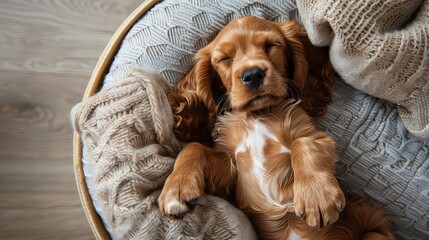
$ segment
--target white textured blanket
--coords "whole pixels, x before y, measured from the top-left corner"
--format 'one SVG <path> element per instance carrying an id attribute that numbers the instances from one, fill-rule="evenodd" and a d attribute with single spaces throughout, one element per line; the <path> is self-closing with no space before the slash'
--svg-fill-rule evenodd
<path id="1" fill-rule="evenodd" d="M 306 0 L 297 0 L 297 4 L 301 18 L 314 45 L 325 46 L 331 45 L 330 56 L 335 69 L 345 82 L 362 91 L 397 104 L 400 116 L 410 132 L 419 137 L 429 138 L 429 0 L 350 0 L 346 1 L 338 0 L 326 0 L 322 1 Z"/>

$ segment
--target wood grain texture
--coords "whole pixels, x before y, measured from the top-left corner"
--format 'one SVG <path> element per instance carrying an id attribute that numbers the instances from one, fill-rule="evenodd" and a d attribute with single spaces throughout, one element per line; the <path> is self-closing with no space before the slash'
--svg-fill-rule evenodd
<path id="1" fill-rule="evenodd" d="M 69 119 L 69 110 L 80 101 L 93 69 L 101 53 L 109 40 L 122 21 L 142 2 L 140 1 L 102 0 L 1 0 L 0 5 L 0 194 L 0 239 L 90 239 L 94 238 L 83 212 L 77 192 L 73 173 L 72 152 L 72 131 Z"/>

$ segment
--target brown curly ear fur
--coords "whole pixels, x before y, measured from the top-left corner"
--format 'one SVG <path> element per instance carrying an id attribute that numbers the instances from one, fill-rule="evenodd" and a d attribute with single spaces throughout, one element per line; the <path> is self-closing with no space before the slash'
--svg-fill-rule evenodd
<path id="1" fill-rule="evenodd" d="M 286 43 L 286 53 L 290 60 L 286 68 L 293 69 L 293 76 L 291 76 L 298 85 L 300 91 L 301 103 L 301 107 L 307 111 L 311 116 L 318 117 L 323 115 L 327 112 L 327 107 L 332 101 L 332 89 L 335 77 L 334 75 L 334 71 L 329 59 L 329 50 L 327 47 L 319 48 L 312 45 L 302 25 L 295 21 L 287 21 L 279 24 L 279 27 L 285 37 Z"/>
<path id="2" fill-rule="evenodd" d="M 178 83 L 171 94 L 168 96 L 171 107 L 175 116 L 175 123 L 176 123 L 174 131 L 179 140 L 187 142 L 193 141 L 202 142 L 211 142 L 211 130 L 213 127 L 216 120 L 217 110 L 216 102 L 212 93 L 212 87 L 215 77 L 216 77 L 211 65 L 210 52 L 210 45 L 198 51 L 196 55 L 194 67 L 190 70 L 183 80 Z"/>

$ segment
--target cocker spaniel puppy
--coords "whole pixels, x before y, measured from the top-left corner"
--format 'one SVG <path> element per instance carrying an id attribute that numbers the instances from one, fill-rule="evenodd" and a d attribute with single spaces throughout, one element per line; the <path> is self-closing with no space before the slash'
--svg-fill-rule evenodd
<path id="1" fill-rule="evenodd" d="M 394 239 L 389 230 L 389 223 L 379 210 L 364 202 L 350 201 L 346 204 L 345 196 L 334 175 L 336 157 L 334 140 L 324 132 L 317 130 L 310 116 L 322 116 L 326 111 L 327 106 L 331 101 L 331 93 L 333 81 L 333 71 L 328 58 L 327 49 L 312 46 L 301 26 L 295 21 L 277 23 L 253 17 L 244 17 L 233 21 L 224 28 L 211 43 L 197 53 L 195 66 L 177 86 L 169 98 L 176 118 L 176 136 L 187 143 L 178 155 L 173 171 L 166 181 L 158 201 L 162 213 L 173 218 L 182 217 L 195 206 L 197 197 L 207 193 L 233 198 L 236 205 L 248 215 L 261 239 Z"/>
<path id="2" fill-rule="evenodd" d="M 334 72 L 329 60 L 327 48 L 316 48 L 310 42 L 301 25 L 295 21 L 289 21 L 282 23 L 276 23 L 262 20 L 255 17 L 245 17 L 232 22 L 223 29 L 214 41 L 199 51 L 195 57 L 195 65 L 183 80 L 178 83 L 173 93 L 169 96 L 176 118 L 176 127 L 175 132 L 179 139 L 185 141 L 211 141 L 211 132 L 218 115 L 227 107 L 234 107 L 235 102 L 229 102 L 233 97 L 237 101 L 248 101 L 252 91 L 247 90 L 251 85 L 243 84 L 242 80 L 244 72 L 255 65 L 256 76 L 262 76 L 266 80 L 262 85 L 265 91 L 288 91 L 287 97 L 301 98 L 301 107 L 311 116 L 318 117 L 323 115 L 327 110 L 327 105 L 332 101 L 332 88 L 334 80 Z M 286 93 L 281 92 L 277 94 L 285 98 Z M 252 76 L 251 71 L 246 74 Z"/>

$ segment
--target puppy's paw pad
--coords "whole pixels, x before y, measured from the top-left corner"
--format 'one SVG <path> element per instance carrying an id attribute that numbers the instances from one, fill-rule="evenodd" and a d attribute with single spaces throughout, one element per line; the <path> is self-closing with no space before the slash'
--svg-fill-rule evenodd
<path id="1" fill-rule="evenodd" d="M 179 218 L 183 218 L 188 212 L 192 211 L 197 203 L 197 198 L 203 194 L 202 187 L 197 184 L 197 182 L 182 175 L 178 176 L 171 175 L 167 180 L 161 193 L 158 199 L 158 203 L 160 210 L 163 215 L 173 219 Z M 195 184 L 189 184 L 193 182 Z"/>
<path id="2" fill-rule="evenodd" d="M 175 200 L 167 201 L 165 204 L 164 208 L 164 212 L 169 216 L 173 216 L 179 218 L 183 218 L 186 214 L 188 211 L 188 207 L 184 204 L 174 199 Z"/>
<path id="3" fill-rule="evenodd" d="M 162 214 L 168 217 L 173 219 L 178 218 L 183 218 L 189 211 L 188 205 L 180 197 L 179 190 L 177 189 L 168 189 L 168 190 L 164 188 L 161 194 L 158 199 L 158 204 Z"/>

